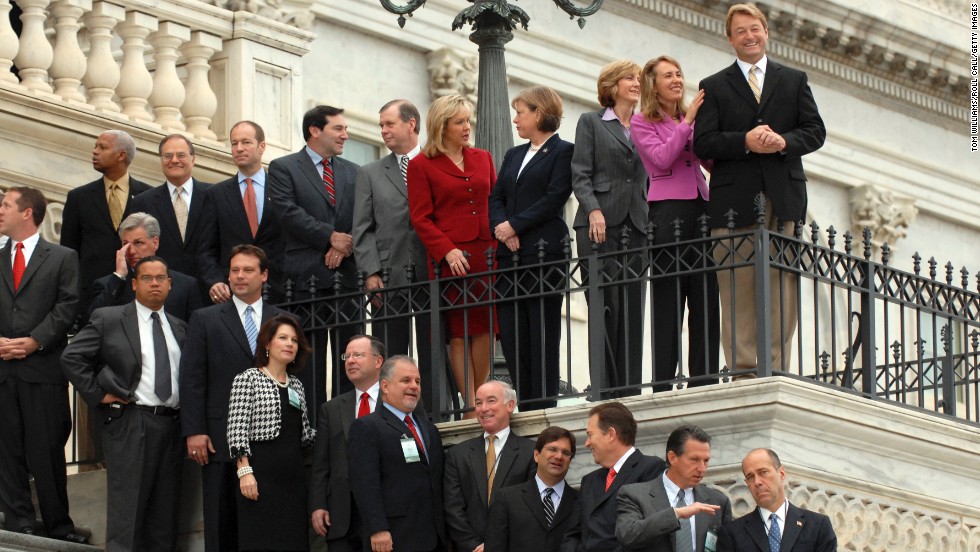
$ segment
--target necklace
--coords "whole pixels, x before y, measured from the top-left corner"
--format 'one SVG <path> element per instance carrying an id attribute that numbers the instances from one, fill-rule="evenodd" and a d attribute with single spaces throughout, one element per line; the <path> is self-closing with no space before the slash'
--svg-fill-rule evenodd
<path id="1" fill-rule="evenodd" d="M 282 388 L 288 388 L 288 375 L 286 382 L 281 382 L 273 376 L 267 368 L 263 367 L 262 370 L 267 377 L 268 377 L 278 386 Z"/>

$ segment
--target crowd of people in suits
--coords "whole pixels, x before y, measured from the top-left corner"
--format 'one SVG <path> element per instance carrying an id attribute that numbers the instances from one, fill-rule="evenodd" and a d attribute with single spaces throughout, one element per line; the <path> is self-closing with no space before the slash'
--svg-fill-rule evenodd
<path id="1" fill-rule="evenodd" d="M 801 156 L 821 147 L 826 133 L 804 73 L 768 60 L 766 16 L 752 4 L 736 4 L 728 13 L 725 29 L 737 63 L 702 81 L 688 104 L 679 61 L 664 55 L 641 66 L 625 59 L 604 66 L 597 83 L 600 110 L 581 115 L 574 146 L 558 136 L 563 104 L 555 91 L 542 85 L 524 90 L 513 99 L 515 129 L 526 142 L 507 152 L 498 172 L 488 152 L 469 146 L 472 105 L 458 94 L 435 99 L 426 116 L 427 143 L 419 145 L 420 111 L 407 100 L 390 101 L 379 110 L 380 133 L 391 154 L 362 167 L 340 157 L 348 137 L 343 109 L 318 105 L 304 114 L 302 150 L 264 164 L 265 134 L 257 123 L 241 120 L 228 132 L 237 174 L 215 186 L 194 179 L 195 143 L 182 134 L 166 135 L 158 144 L 164 183 L 153 188 L 128 174 L 137 149 L 130 135 L 115 129 L 98 135 L 91 160 L 102 177 L 67 193 L 59 247 L 37 233 L 47 207 L 43 194 L 27 186 L 8 189 L 0 209 L 0 232 L 10 238 L 0 251 L 0 484 L 8 526 L 32 535 L 37 529 L 28 480 L 33 477 L 46 536 L 83 543 L 68 514 L 64 447 L 71 429 L 67 381 L 90 407 L 87 426 L 108 465 L 107 550 L 175 550 L 184 457 L 202 466 L 206 550 L 306 550 L 309 525 L 334 549 L 395 550 L 755 550 L 807 550 L 829 550 L 834 535 L 826 518 L 789 505 L 782 490 L 785 473 L 774 451 L 752 450 L 741 466 L 760 510 L 732 523 L 728 498 L 700 484 L 710 457 L 710 436 L 695 427 L 680 427 L 668 440 L 666 462 L 635 450 L 636 422 L 622 403 L 602 403 L 590 411 L 586 445 L 601 468 L 586 476 L 577 492 L 564 479 L 577 447 L 573 433 L 555 426 L 542 431 L 535 443 L 513 434 L 508 424 L 519 398 L 523 410 L 553 406 L 558 393 L 561 293 L 528 295 L 527 289 L 556 290 L 567 275 L 551 272 L 541 281 L 520 266 L 560 258 L 569 230 L 561 211 L 572 192 L 580 204 L 572 224 L 580 257 L 617 250 L 622 234 L 642 236 L 653 222 L 657 244 L 696 237 L 705 220 L 714 233 L 726 232 L 753 224 L 752 202 L 759 191 L 768 198 L 767 226 L 787 233 L 805 214 L 806 192 Z M 485 436 L 443 450 L 439 434 L 420 405 L 431 400 L 431 323 L 427 316 L 384 319 L 369 337 L 356 324 L 339 324 L 309 342 L 299 321 L 275 306 L 292 280 L 294 299 L 366 292 L 376 313 L 410 310 L 407 299 L 382 289 L 439 277 L 465 282 L 443 299 L 456 308 L 497 295 L 501 305 L 451 309 L 444 317 L 450 368 L 467 413 L 481 424 Z M 719 339 L 730 368 L 748 368 L 756 363 L 755 334 L 732 332 L 732 321 L 754 328 L 752 267 L 716 279 L 708 273 L 658 280 L 654 286 L 654 380 L 669 383 L 676 375 L 685 305 L 690 315 L 689 373 L 695 378 L 717 372 Z M 604 397 L 613 398 L 640 392 L 644 286 L 632 283 L 602 292 L 606 326 Z M 773 310 L 773 362 L 794 330 L 795 314 Z M 513 386 L 489 379 L 494 337 L 499 336 Z M 637 257 L 617 267 L 611 257 L 602 270 L 648 270 Z M 312 476 L 305 482 L 302 449 L 313 448 Z M 357 319 L 342 302 L 328 303 L 340 319 Z M 485 273 L 494 266 L 517 276 L 492 281 Z M 710 263 L 704 256 L 655 267 L 667 273 L 678 263 Z M 309 353 L 322 362 L 303 367 Z"/>

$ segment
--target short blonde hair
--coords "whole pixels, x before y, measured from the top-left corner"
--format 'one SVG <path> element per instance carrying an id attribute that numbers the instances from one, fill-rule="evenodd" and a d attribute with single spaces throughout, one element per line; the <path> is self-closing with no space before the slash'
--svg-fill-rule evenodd
<path id="1" fill-rule="evenodd" d="M 546 86 L 535 86 L 521 91 L 510 104 L 516 109 L 516 103 L 520 101 L 526 105 L 532 111 L 540 116 L 537 122 L 537 129 L 542 132 L 556 132 L 560 126 L 563 113 L 563 103 L 557 92 Z"/>
<path id="2" fill-rule="evenodd" d="M 597 81 L 598 101 L 604 107 L 613 107 L 615 104 L 615 99 L 618 81 L 632 75 L 639 75 L 641 71 L 641 66 L 630 60 L 618 60 L 606 65 L 601 71 Z"/>
<path id="3" fill-rule="evenodd" d="M 661 63 L 664 62 L 674 65 L 683 74 L 681 67 L 678 61 L 670 56 L 662 55 L 647 62 L 643 69 L 641 77 L 641 110 L 647 120 L 657 122 L 661 121 L 664 115 L 661 109 L 656 84 L 656 66 Z M 686 114 L 686 107 L 683 95 L 677 105 L 678 114 L 682 115 Z"/>
<path id="4" fill-rule="evenodd" d="M 747 15 L 760 20 L 764 29 L 768 33 L 768 28 L 767 19 L 764 13 L 754 4 L 734 4 L 729 9 L 726 18 L 726 36 L 731 37 L 731 30 L 732 20 L 735 14 Z"/>
<path id="5" fill-rule="evenodd" d="M 426 121 L 427 139 L 422 151 L 427 157 L 431 158 L 446 152 L 445 139 L 444 133 L 450 120 L 458 113 L 462 111 L 472 114 L 474 106 L 465 98 L 458 94 L 451 94 L 437 99 L 432 103 L 427 113 Z"/>

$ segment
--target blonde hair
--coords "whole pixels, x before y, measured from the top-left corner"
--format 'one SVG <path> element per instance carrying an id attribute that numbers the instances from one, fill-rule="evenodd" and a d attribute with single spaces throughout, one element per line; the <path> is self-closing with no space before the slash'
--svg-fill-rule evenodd
<path id="1" fill-rule="evenodd" d="M 731 37 L 731 30 L 732 20 L 735 14 L 740 14 L 749 16 L 760 20 L 764 29 L 768 33 L 768 28 L 767 19 L 764 13 L 754 4 L 734 4 L 729 9 L 726 18 L 726 36 Z"/>
<path id="2" fill-rule="evenodd" d="M 427 113 L 426 122 L 427 139 L 425 144 L 422 148 L 422 153 L 431 158 L 441 154 L 446 153 L 445 138 L 444 134 L 450 120 L 458 113 L 465 111 L 471 114 L 474 106 L 463 96 L 456 94 L 439 97 L 432 103 Z"/>
<path id="3" fill-rule="evenodd" d="M 643 69 L 641 77 L 641 110 L 647 120 L 657 122 L 663 120 L 663 112 L 660 105 L 656 82 L 656 66 L 663 62 L 669 63 L 675 66 L 683 74 L 679 62 L 670 56 L 662 55 L 647 62 Z M 684 102 L 684 96 L 682 91 L 682 96 L 677 105 L 677 111 L 678 115 L 682 116 L 686 114 L 686 106 Z"/>
<path id="4" fill-rule="evenodd" d="M 641 71 L 640 66 L 631 60 L 617 60 L 606 65 L 601 71 L 597 81 L 598 101 L 604 107 L 614 107 L 618 81 L 624 78 L 634 75 L 639 75 Z"/>
<path id="5" fill-rule="evenodd" d="M 510 104 L 516 109 L 516 103 L 520 101 L 526 105 L 532 111 L 541 116 L 537 122 L 537 129 L 542 132 L 556 132 L 560 126 L 563 113 L 563 103 L 557 92 L 546 86 L 535 86 L 521 91 Z"/>

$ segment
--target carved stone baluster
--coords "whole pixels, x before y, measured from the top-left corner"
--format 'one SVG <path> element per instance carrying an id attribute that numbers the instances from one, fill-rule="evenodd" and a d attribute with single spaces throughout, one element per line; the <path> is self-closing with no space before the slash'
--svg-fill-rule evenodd
<path id="1" fill-rule="evenodd" d="M 124 8 L 113 3 L 99 1 L 95 3 L 91 12 L 85 16 L 84 22 L 89 31 L 90 46 L 87 69 L 84 76 L 84 81 L 89 97 L 89 104 L 100 110 L 110 112 L 119 112 L 120 108 L 113 100 L 116 88 L 120 81 L 120 70 L 111 51 L 112 30 L 125 16 Z"/>
<path id="2" fill-rule="evenodd" d="M 178 117 L 185 98 L 185 88 L 178 75 L 176 68 L 176 62 L 178 58 L 178 49 L 181 44 L 190 40 L 190 28 L 173 22 L 161 22 L 158 31 L 150 35 L 150 42 L 154 49 L 154 57 L 157 62 L 153 80 L 153 90 L 150 96 L 155 116 L 155 122 L 165 129 L 184 131 L 186 126 Z"/>
<path id="3" fill-rule="evenodd" d="M 13 65 L 13 60 L 17 55 L 19 48 L 19 43 L 17 35 L 13 30 L 9 18 L 9 13 L 12 7 L 9 0 L 0 0 L 0 81 L 18 83 L 18 79 L 10 70 Z"/>
<path id="4" fill-rule="evenodd" d="M 148 44 L 146 40 L 147 36 L 158 29 L 157 17 L 138 12 L 128 12 L 125 18 L 125 22 L 117 25 L 116 31 L 122 39 L 123 60 L 121 70 L 121 79 L 116 89 L 121 101 L 123 114 L 134 120 L 152 121 L 153 117 L 147 110 L 148 98 L 153 90 L 153 78 L 146 66 L 144 54 Z"/>
<path id="5" fill-rule="evenodd" d="M 53 60 L 53 49 L 45 34 L 44 25 L 46 18 L 45 11 L 49 4 L 49 0 L 18 0 L 17 4 L 21 7 L 22 12 L 21 16 L 22 26 L 19 51 L 14 61 L 19 70 L 22 85 L 31 90 L 45 92 L 52 92 L 52 88 L 49 83 L 48 70 Z"/>
<path id="6" fill-rule="evenodd" d="M 79 19 L 86 10 L 91 10 L 92 6 L 91 0 L 56 0 L 51 5 L 50 10 L 55 20 L 54 26 L 56 31 L 55 45 L 53 51 L 53 60 L 49 71 L 54 83 L 54 92 L 67 101 L 85 102 L 85 97 L 80 90 L 81 80 L 85 72 L 86 59 L 78 41 Z"/>
<path id="7" fill-rule="evenodd" d="M 220 37 L 200 31 L 192 32 L 192 40 L 183 46 L 182 51 L 187 60 L 187 95 L 182 110 L 188 131 L 199 137 L 216 140 L 217 136 L 210 128 L 213 116 L 217 109 L 217 98 L 210 85 L 208 78 L 211 56 L 222 48 L 222 42 Z"/>

